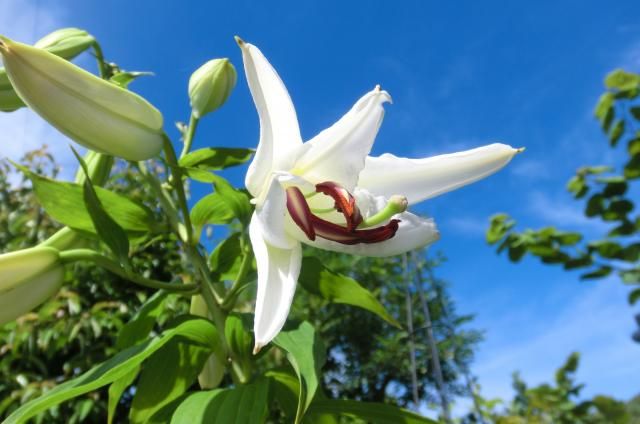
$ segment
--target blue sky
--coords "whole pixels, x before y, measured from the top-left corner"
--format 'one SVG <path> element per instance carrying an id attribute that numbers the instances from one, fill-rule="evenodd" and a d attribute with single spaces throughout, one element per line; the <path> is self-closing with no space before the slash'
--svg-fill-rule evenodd
<path id="1" fill-rule="evenodd" d="M 163 111 L 169 133 L 177 135 L 171 122 L 188 119 L 187 81 L 192 71 L 210 58 L 227 56 L 241 70 L 241 56 L 232 36 L 237 34 L 260 47 L 284 79 L 296 106 L 303 136 L 306 140 L 338 119 L 363 94 L 380 83 L 393 97 L 372 153 L 392 152 L 398 155 L 418 157 L 461 150 L 498 141 L 528 148 L 503 171 L 481 182 L 421 204 L 416 209 L 435 218 L 443 237 L 431 250 L 443 252 L 450 260 L 436 272 L 451 282 L 451 290 L 461 312 L 478 314 L 474 325 L 487 331 L 474 367 L 487 396 L 509 396 L 512 371 L 519 370 L 532 384 L 549 378 L 571 351 L 580 350 L 583 361 L 578 378 L 587 383 L 586 394 L 605 392 L 626 399 L 640 391 L 638 383 L 640 345 L 630 342 L 633 310 L 626 305 L 626 291 L 616 280 L 582 283 L 576 275 L 529 260 L 515 266 L 496 254 L 483 241 L 489 215 L 503 210 L 514 216 L 522 226 L 552 225 L 597 234 L 603 228 L 582 218 L 580 207 L 564 190 L 565 183 L 579 165 L 605 163 L 613 158 L 592 116 L 592 108 L 601 92 L 603 75 L 617 66 L 640 72 L 640 25 L 637 21 L 637 5 L 634 1 L 602 2 L 566 1 L 513 2 L 337 1 L 307 2 L 192 2 L 122 1 L 96 2 L 0 0 L 0 33 L 30 43 L 56 27 L 75 26 L 90 30 L 101 42 L 107 58 L 130 70 L 154 71 L 155 77 L 138 80 L 131 86 Z M 226 107 L 202 121 L 195 147 L 213 145 L 254 147 L 258 137 L 258 119 L 241 71 L 237 88 Z M 0 116 L 0 154 L 17 158 L 22 150 L 47 142 L 66 165 L 67 173 L 75 169 L 65 140 L 28 111 Z M 230 176 L 241 183 L 242 168 Z M 78 62 L 93 68 L 89 55 Z"/>

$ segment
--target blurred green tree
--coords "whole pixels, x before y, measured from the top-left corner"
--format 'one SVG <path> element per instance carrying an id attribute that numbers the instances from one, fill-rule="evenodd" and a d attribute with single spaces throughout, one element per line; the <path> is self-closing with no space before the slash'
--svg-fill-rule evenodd
<path id="1" fill-rule="evenodd" d="M 607 396 L 597 395 L 590 399 L 583 399 L 580 395 L 584 385 L 575 382 L 575 376 L 579 363 L 579 353 L 572 353 L 564 364 L 555 372 L 555 380 L 553 384 L 544 383 L 530 388 L 516 372 L 513 377 L 514 398 L 508 403 L 498 399 L 487 400 L 478 395 L 477 399 L 482 411 L 482 421 L 471 414 L 463 419 L 463 423 L 490 422 L 500 424 L 630 424 L 638 422 L 637 400 L 626 403 Z"/>

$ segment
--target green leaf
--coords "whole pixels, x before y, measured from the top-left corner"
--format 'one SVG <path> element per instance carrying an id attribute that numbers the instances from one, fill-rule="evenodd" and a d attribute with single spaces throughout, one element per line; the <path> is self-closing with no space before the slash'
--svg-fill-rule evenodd
<path id="1" fill-rule="evenodd" d="M 630 305 L 634 305 L 639 299 L 640 301 L 640 288 L 636 288 L 629 293 L 628 301 Z"/>
<path id="2" fill-rule="evenodd" d="M 630 73 L 625 71 L 621 69 L 616 69 L 608 74 L 605 79 L 605 86 L 609 89 L 613 89 L 621 91 L 625 91 L 632 90 L 640 86 L 640 75 L 634 73 Z"/>
<path id="3" fill-rule="evenodd" d="M 103 363 L 97 365 L 83 374 L 56 387 L 37 398 L 24 404 L 10 415 L 3 424 L 9 424 L 24 423 L 30 418 L 69 399 L 88 393 L 113 382 L 127 375 L 155 352 L 172 340 L 178 337 L 185 342 L 205 347 L 210 345 L 217 336 L 215 327 L 210 321 L 199 318 L 187 317 L 183 320 L 176 322 L 174 326 L 166 330 L 158 337 L 136 345 L 122 351 Z"/>
<path id="4" fill-rule="evenodd" d="M 607 240 L 601 240 L 597 241 L 591 242 L 588 245 L 589 249 L 597 251 L 600 256 L 604 258 L 611 259 L 619 258 L 618 256 L 622 250 L 622 246 L 615 242 Z"/>
<path id="5" fill-rule="evenodd" d="M 234 280 L 238 274 L 242 259 L 243 252 L 242 251 L 241 241 L 242 233 L 234 233 L 218 244 L 209 257 L 209 262 L 210 268 L 216 279 L 222 281 Z"/>
<path id="6" fill-rule="evenodd" d="M 120 329 L 116 342 L 116 349 L 122 350 L 134 345 L 146 339 L 153 328 L 158 317 L 164 309 L 164 302 L 166 301 L 168 293 L 162 290 L 157 292 L 146 301 L 133 318 Z M 108 424 L 112 424 L 116 408 L 122 395 L 127 387 L 131 385 L 137 376 L 140 368 L 136 367 L 128 374 L 112 383 L 109 388 L 108 393 Z"/>
<path id="7" fill-rule="evenodd" d="M 40 203 L 49 215 L 56 220 L 76 230 L 97 234 L 89 212 L 85 206 L 83 190 L 82 186 L 73 183 L 56 181 L 33 173 L 27 168 L 15 164 L 32 182 L 34 191 Z M 150 231 L 154 231 L 157 226 L 153 214 L 148 208 L 125 197 L 102 188 L 94 186 L 98 198 L 103 205 L 108 205 L 110 215 L 117 224 L 125 230 L 130 238 L 143 237 Z"/>
<path id="8" fill-rule="evenodd" d="M 233 206 L 227 199 L 216 192 L 206 195 L 197 202 L 191 210 L 190 214 L 193 225 L 198 228 L 202 228 L 204 226 L 209 224 L 222 225 L 230 223 L 235 217 Z"/>
<path id="9" fill-rule="evenodd" d="M 331 414 L 336 415 L 353 420 L 361 420 L 378 424 L 437 424 L 437 421 L 424 417 L 402 408 L 384 403 L 363 402 L 348 400 L 341 400 L 319 399 L 313 402 L 309 409 L 308 415 L 312 416 L 315 414 Z"/>
<path id="10" fill-rule="evenodd" d="M 128 256 L 129 252 L 129 241 L 126 233 L 112 218 L 106 211 L 100 201 L 94 189 L 86 163 L 73 147 L 71 149 L 79 162 L 84 172 L 85 178 L 83 185 L 83 197 L 85 205 L 98 235 L 118 259 L 121 264 L 128 264 L 129 260 Z"/>
<path id="11" fill-rule="evenodd" d="M 245 227 L 248 223 L 252 212 L 252 207 L 249 201 L 249 197 L 246 192 L 234 188 L 223 178 L 213 174 L 209 174 L 210 180 L 214 184 L 215 192 L 204 197 L 191 209 L 191 220 L 196 227 L 201 227 L 207 224 L 226 224 L 237 218 Z"/>
<path id="12" fill-rule="evenodd" d="M 575 258 L 572 258 L 564 262 L 564 269 L 569 270 L 579 268 L 587 267 L 593 264 L 592 256 L 586 255 Z"/>
<path id="13" fill-rule="evenodd" d="M 625 284 L 635 284 L 640 283 L 640 268 L 635 268 L 628 270 L 622 271 L 621 270 L 620 275 L 622 279 Z"/>
<path id="14" fill-rule="evenodd" d="M 505 214 L 498 214 L 490 217 L 490 227 L 487 231 L 486 236 L 486 241 L 490 244 L 494 244 L 501 240 L 513 227 L 516 222 L 510 219 L 509 215 Z"/>
<path id="15" fill-rule="evenodd" d="M 604 197 L 600 194 L 595 194 L 588 199 L 585 211 L 585 215 L 589 217 L 593 217 L 600 214 L 604 211 Z"/>
<path id="16" fill-rule="evenodd" d="M 295 424 L 300 423 L 306 411 L 313 399 L 319 384 L 320 369 L 324 363 L 325 359 L 325 349 L 320 339 L 315 337 L 315 331 L 312 325 L 305 321 L 300 324 L 296 329 L 285 331 L 281 331 L 274 341 L 276 345 L 287 352 L 287 358 L 295 371 L 300 384 L 299 390 L 298 405 L 296 415 Z"/>
<path id="17" fill-rule="evenodd" d="M 215 179 L 213 183 L 217 193 L 224 197 L 232 208 L 236 217 L 246 226 L 250 220 L 253 208 L 249 200 L 249 196 L 246 191 L 235 189 L 228 181 L 221 177 L 214 175 Z"/>
<path id="18" fill-rule="evenodd" d="M 108 424 L 112 423 L 115 416 L 116 409 L 124 392 L 135 380 L 138 374 L 140 368 L 139 366 L 132 369 L 129 373 L 113 382 L 109 387 L 108 392 Z"/>
<path id="19" fill-rule="evenodd" d="M 298 281 L 306 290 L 330 302 L 349 305 L 356 306 L 369 311 L 375 314 L 397 328 L 401 328 L 401 325 L 389 314 L 384 307 L 369 290 L 361 286 L 358 282 L 351 278 L 334 272 L 325 267 L 320 260 L 314 257 L 305 257 L 303 260 L 301 271 Z"/>
<path id="20" fill-rule="evenodd" d="M 171 424 L 218 423 L 249 424 L 266 422 L 268 411 L 269 385 L 269 379 L 260 379 L 256 382 L 251 384 L 238 386 L 231 389 L 219 389 L 197 392 L 189 396 L 176 408 L 171 420 Z"/>
<path id="21" fill-rule="evenodd" d="M 155 293 L 150 297 L 146 301 L 140 308 L 132 319 L 121 328 L 116 339 L 116 348 L 120 350 L 130 347 L 146 339 L 156 323 L 158 318 L 164 309 L 164 304 L 169 296 L 168 292 L 161 290 Z"/>
<path id="22" fill-rule="evenodd" d="M 624 176 L 628 179 L 634 179 L 640 177 L 640 154 L 636 154 L 629 160 L 625 166 L 624 171 Z"/>
<path id="23" fill-rule="evenodd" d="M 614 109 L 613 107 L 615 99 L 613 94 L 609 92 L 605 92 L 600 98 L 596 106 L 594 113 L 600 122 L 602 127 L 604 131 L 608 132 L 610 126 L 614 116 Z"/>
<path id="24" fill-rule="evenodd" d="M 240 374 L 246 376 L 250 375 L 251 366 L 253 361 L 252 357 L 253 343 L 253 337 L 244 327 L 242 318 L 236 314 L 232 314 L 227 317 L 225 324 L 225 337 L 229 348 L 232 353 L 233 361 L 231 365 L 234 369 L 239 368 Z"/>
<path id="25" fill-rule="evenodd" d="M 210 147 L 208 148 L 199 149 L 189 153 L 179 160 L 179 165 L 183 167 L 204 169 L 209 171 L 220 170 L 241 164 L 249 160 L 255 151 L 251 149 L 235 148 Z"/>
<path id="26" fill-rule="evenodd" d="M 603 278 L 607 276 L 612 273 L 612 268 L 609 266 L 602 266 L 600 267 L 594 271 L 584 274 L 579 277 L 582 279 L 594 279 Z"/>
<path id="27" fill-rule="evenodd" d="M 109 81 L 122 88 L 127 89 L 128 85 L 136 79 L 142 76 L 151 76 L 155 75 L 151 72 L 146 72 L 132 71 L 130 72 L 120 72 L 112 76 Z"/>
<path id="28" fill-rule="evenodd" d="M 622 223 L 614 228 L 608 233 L 608 237 L 616 237 L 630 235 L 636 232 L 635 226 L 632 222 L 625 218 Z"/>
<path id="29" fill-rule="evenodd" d="M 171 341 L 158 350 L 145 362 L 136 386 L 136 392 L 132 402 L 129 417 L 131 423 L 146 423 L 159 410 L 186 392 L 195 381 L 205 362 L 208 358 L 216 345 L 220 344 L 219 337 L 216 333 L 214 338 L 210 339 L 208 345 L 186 343 L 178 338 Z"/>
<path id="30" fill-rule="evenodd" d="M 621 119 L 614 124 L 614 125 L 611 129 L 611 130 L 609 134 L 610 144 L 612 147 L 617 145 L 617 143 L 620 139 L 624 132 L 625 128 L 625 121 Z"/>
<path id="31" fill-rule="evenodd" d="M 571 246 L 576 244 L 580 242 L 583 238 L 582 234 L 574 232 L 556 232 L 552 237 L 553 240 L 558 242 L 561 246 Z"/>
<path id="32" fill-rule="evenodd" d="M 273 370 L 270 370 L 265 373 L 265 377 L 271 379 L 270 391 L 272 394 L 274 399 L 279 407 L 290 420 L 293 420 L 296 414 L 298 403 L 298 397 L 300 386 L 298 379 L 291 371 L 282 369 L 277 369 Z"/>
<path id="33" fill-rule="evenodd" d="M 603 191 L 603 195 L 608 198 L 617 196 L 621 196 L 625 194 L 628 188 L 628 185 L 625 179 L 617 176 L 618 180 L 607 179 L 606 185 Z"/>
<path id="34" fill-rule="evenodd" d="M 640 154 L 640 135 L 639 137 L 636 133 L 636 137 L 632 139 L 628 142 L 627 149 L 629 155 L 632 156 L 639 154 Z"/>
<path id="35" fill-rule="evenodd" d="M 589 188 L 587 184 L 583 175 L 575 175 L 567 184 L 567 190 L 573 194 L 575 199 L 582 198 L 587 193 Z"/>
<path id="36" fill-rule="evenodd" d="M 640 120 L 640 106 L 633 106 L 635 107 L 631 107 L 629 110 L 631 114 L 636 120 Z"/>

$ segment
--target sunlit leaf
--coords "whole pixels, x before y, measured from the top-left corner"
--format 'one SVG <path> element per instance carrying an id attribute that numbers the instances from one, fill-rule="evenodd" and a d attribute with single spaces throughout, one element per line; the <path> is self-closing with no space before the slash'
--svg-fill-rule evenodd
<path id="1" fill-rule="evenodd" d="M 392 317 L 370 291 L 363 287 L 355 280 L 344 275 L 333 272 L 324 266 L 321 261 L 313 257 L 304 257 L 300 276 L 298 280 L 299 284 L 308 291 L 325 299 L 330 302 L 350 305 L 359 307 L 369 311 L 377 315 L 389 323 L 399 328 L 400 324 Z"/>
<path id="2" fill-rule="evenodd" d="M 178 322 L 158 337 L 136 345 L 122 351 L 103 363 L 97 365 L 83 374 L 56 387 L 37 398 L 24 404 L 10 415 L 6 420 L 4 424 L 13 424 L 22 423 L 34 416 L 69 399 L 88 393 L 113 382 L 127 375 L 155 352 L 178 336 L 183 342 L 207 347 L 217 337 L 215 327 L 210 321 L 203 319 L 190 317 Z"/>
<path id="3" fill-rule="evenodd" d="M 219 389 L 197 392 L 186 397 L 176 409 L 172 416 L 170 424 L 219 423 L 252 424 L 265 422 L 268 412 L 269 380 L 263 378 L 251 384 L 237 386 L 230 389 Z"/>
<path id="4" fill-rule="evenodd" d="M 317 338 L 313 327 L 309 322 L 304 322 L 294 329 L 281 331 L 273 341 L 276 345 L 287 352 L 287 358 L 292 366 L 298 377 L 299 383 L 299 395 L 295 423 L 300 423 L 307 409 L 311 403 L 318 388 L 319 382 L 320 369 L 324 363 L 325 359 L 325 352 L 321 340 Z"/>

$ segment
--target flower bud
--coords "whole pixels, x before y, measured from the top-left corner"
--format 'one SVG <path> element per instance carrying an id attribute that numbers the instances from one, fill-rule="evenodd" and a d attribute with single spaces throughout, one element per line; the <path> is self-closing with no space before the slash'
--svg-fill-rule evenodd
<path id="1" fill-rule="evenodd" d="M 95 42 L 95 38 L 85 31 L 77 28 L 64 28 L 53 32 L 45 36 L 35 43 L 34 47 L 45 49 L 51 53 L 68 60 L 73 59 L 81 53 L 91 47 Z"/>
<path id="2" fill-rule="evenodd" d="M 222 106 L 226 101 L 236 84 L 237 76 L 235 69 L 229 60 L 225 59 L 213 59 L 203 65 L 193 73 L 190 79 L 188 88 L 191 106 L 195 117 L 200 118 Z"/>
<path id="3" fill-rule="evenodd" d="M 36 247 L 0 255 L 0 325 L 7 323 L 30 311 L 51 297 L 60 287 L 64 278 L 64 268 L 59 259 L 59 254 L 57 250 L 49 247 Z"/>
<path id="4" fill-rule="evenodd" d="M 60 131 L 78 143 L 95 151 L 134 161 L 145 160 L 157 155 L 161 151 L 163 143 L 163 119 L 161 113 L 143 98 L 133 93 L 101 79 L 61 58 L 44 50 L 13 41 L 0 35 L 0 49 L 10 81 L 19 96 L 27 105 Z"/>
<path id="5" fill-rule="evenodd" d="M 95 41 L 94 37 L 83 30 L 72 28 L 67 28 L 52 32 L 36 42 L 35 47 L 42 48 L 67 60 L 71 60 L 90 47 Z M 0 66 L 0 111 L 7 112 L 13 111 L 25 106 L 24 102 L 20 98 L 12 87 L 5 69 Z"/>

